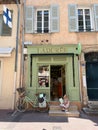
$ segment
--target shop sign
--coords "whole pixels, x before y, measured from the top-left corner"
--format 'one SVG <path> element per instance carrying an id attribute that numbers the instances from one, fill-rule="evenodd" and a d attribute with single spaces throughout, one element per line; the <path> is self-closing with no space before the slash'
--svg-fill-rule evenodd
<path id="1" fill-rule="evenodd" d="M 65 53 L 66 52 L 66 48 L 64 47 L 58 47 L 52 48 L 54 47 L 47 47 L 49 48 L 45 47 L 43 48 L 38 48 L 38 53 Z"/>

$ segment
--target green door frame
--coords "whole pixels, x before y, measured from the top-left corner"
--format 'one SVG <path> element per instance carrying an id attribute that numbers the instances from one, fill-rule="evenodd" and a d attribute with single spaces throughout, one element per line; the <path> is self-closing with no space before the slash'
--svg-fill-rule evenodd
<path id="1" fill-rule="evenodd" d="M 43 63 L 41 63 L 37 62 L 35 66 L 36 66 L 35 70 L 37 70 L 35 76 L 37 79 L 38 77 L 38 66 L 44 65 L 43 66 L 49 65 L 49 80 L 50 78 L 50 66 L 53 65 L 65 65 L 66 67 L 67 62 L 63 62 L 65 61 L 61 62 L 57 61 L 59 62 L 54 63 L 56 62 L 49 63 L 51 62 Z M 47 96 L 48 94 L 48 99 L 50 102 L 50 84 L 49 82 L 49 87 L 45 88 L 39 88 L 38 85 L 39 87 L 38 82 L 36 82 L 36 86 L 37 84 L 36 89 L 36 93 L 40 93 L 44 92 L 48 93 Z M 34 82 L 35 78 L 34 80 L 31 82 Z M 67 92 L 67 87 L 66 90 Z M 66 75 L 66 77 L 67 77 L 67 76 Z"/>

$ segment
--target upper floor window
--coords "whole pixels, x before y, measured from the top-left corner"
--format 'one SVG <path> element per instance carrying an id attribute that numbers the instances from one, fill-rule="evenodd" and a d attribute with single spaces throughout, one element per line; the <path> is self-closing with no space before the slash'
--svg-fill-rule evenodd
<path id="1" fill-rule="evenodd" d="M 4 23 L 2 14 L 0 14 L 0 35 L 3 36 L 11 36 L 12 30 L 11 28 L 10 28 Z"/>
<path id="2" fill-rule="evenodd" d="M 16 4 L 16 1 L 14 0 L 0 0 L 0 4 Z M 17 1 L 20 3 L 20 0 Z"/>
<path id="3" fill-rule="evenodd" d="M 88 9 L 78 9 L 78 30 L 81 31 L 91 31 L 92 29 L 91 13 L 89 7 Z"/>
<path id="4" fill-rule="evenodd" d="M 55 4 L 51 5 L 52 6 L 48 7 L 43 8 L 43 7 L 39 9 L 40 8 L 30 6 L 26 6 L 26 10 L 25 23 L 25 33 L 48 33 L 59 32 L 59 6 L 57 4 L 53 5 Z"/>
<path id="5" fill-rule="evenodd" d="M 36 24 L 37 28 L 36 26 L 37 30 L 35 30 L 39 33 L 48 33 L 49 31 L 49 20 L 50 22 L 49 15 L 49 10 L 38 10 L 37 13 L 36 20 Z"/>
<path id="6" fill-rule="evenodd" d="M 72 32 L 85 32 L 94 31 L 98 31 L 98 4 L 94 4 L 93 6 L 85 7 L 80 7 L 74 4 L 70 4 L 68 7 L 69 19 L 69 31 Z"/>

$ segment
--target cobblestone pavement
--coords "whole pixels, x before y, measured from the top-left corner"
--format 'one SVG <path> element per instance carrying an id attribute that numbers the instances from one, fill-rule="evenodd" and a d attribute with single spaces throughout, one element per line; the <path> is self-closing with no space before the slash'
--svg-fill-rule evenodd
<path id="1" fill-rule="evenodd" d="M 48 115 L 48 113 L 41 113 L 29 111 L 24 113 L 14 112 L 10 110 L 0 110 L 0 130 L 98 130 L 98 115 L 87 115 L 81 111 L 80 117 L 79 118 L 67 117 L 53 117 Z"/>

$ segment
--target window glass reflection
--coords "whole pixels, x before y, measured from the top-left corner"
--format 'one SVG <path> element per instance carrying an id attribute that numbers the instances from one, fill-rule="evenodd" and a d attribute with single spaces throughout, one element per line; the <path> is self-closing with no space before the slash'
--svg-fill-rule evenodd
<path id="1" fill-rule="evenodd" d="M 38 71 L 38 81 L 39 87 L 49 87 L 49 66 L 47 65 L 45 66 L 39 66 Z"/>

